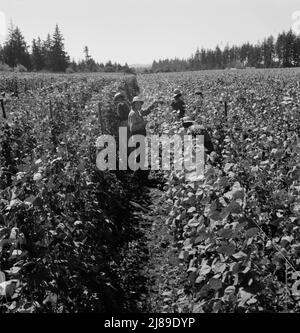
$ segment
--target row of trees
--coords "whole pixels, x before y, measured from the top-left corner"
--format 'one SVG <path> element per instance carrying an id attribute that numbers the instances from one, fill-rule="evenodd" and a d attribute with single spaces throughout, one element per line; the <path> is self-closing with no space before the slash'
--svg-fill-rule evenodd
<path id="1" fill-rule="evenodd" d="M 63 37 L 58 26 L 55 27 L 54 33 L 52 36 L 48 35 L 45 41 L 43 41 L 39 38 L 32 40 L 31 51 L 27 44 L 19 28 L 17 27 L 11 26 L 9 30 L 8 37 L 5 43 L 0 49 L 0 61 L 11 68 L 21 67 L 25 70 L 30 70 L 39 71 L 43 70 L 55 72 L 65 72 L 69 65 L 69 57 L 65 50 Z"/>
<path id="2" fill-rule="evenodd" d="M 23 71 L 38 71 L 61 72 L 121 72 L 132 72 L 128 65 L 122 66 L 116 63 L 114 64 L 110 61 L 105 64 L 98 63 L 91 57 L 87 45 L 84 50 L 84 59 L 78 62 L 74 60 L 70 61 L 70 57 L 65 50 L 64 38 L 57 24 L 53 35 L 48 34 L 47 38 L 43 41 L 40 37 L 32 41 L 31 47 L 28 46 L 19 28 L 12 26 L 10 27 L 7 40 L 2 46 L 0 43 L 0 70 L 11 70 L 13 69 Z"/>
<path id="3" fill-rule="evenodd" d="M 84 49 L 84 59 L 78 62 L 78 63 L 73 60 L 69 65 L 68 69 L 69 71 L 78 72 L 121 72 L 132 73 L 133 71 L 128 65 L 127 63 L 123 66 L 117 63 L 113 63 L 110 61 L 104 64 L 102 63 L 98 63 L 93 59 L 89 53 L 89 50 L 87 46 Z"/>
<path id="4" fill-rule="evenodd" d="M 253 45 L 247 42 L 241 46 L 226 46 L 222 51 L 218 45 L 214 50 L 210 49 L 199 49 L 188 59 L 169 59 L 154 61 L 152 65 L 151 72 L 166 72 L 196 70 L 221 69 L 234 67 L 236 68 L 255 67 L 260 68 L 283 67 L 296 67 L 300 66 L 300 37 L 291 31 L 280 33 L 276 39 L 272 36 L 259 43 Z M 10 27 L 8 37 L 2 47 L 0 43 L 0 68 L 9 70 L 17 68 L 26 71 L 75 72 L 126 72 L 131 73 L 132 71 L 126 63 L 125 66 L 109 61 L 105 64 L 96 62 L 89 53 L 88 46 L 84 50 L 84 59 L 78 62 L 74 60 L 70 61 L 70 58 L 65 50 L 64 39 L 57 24 L 53 35 L 48 34 L 46 40 L 42 41 L 41 38 L 34 39 L 30 48 L 27 44 L 19 28 L 12 26 Z"/>
<path id="5" fill-rule="evenodd" d="M 198 49 L 189 59 L 166 59 L 153 62 L 151 72 L 158 72 L 184 71 L 193 70 L 201 70 L 216 69 L 253 67 L 260 68 L 285 67 L 300 67 L 300 36 L 297 36 L 291 29 L 290 31 L 279 34 L 276 40 L 273 35 L 263 41 L 254 45 L 246 43 L 239 47 L 235 46 L 230 47 L 227 45 L 222 51 L 218 45 L 214 50 L 201 48 L 201 50 Z"/>

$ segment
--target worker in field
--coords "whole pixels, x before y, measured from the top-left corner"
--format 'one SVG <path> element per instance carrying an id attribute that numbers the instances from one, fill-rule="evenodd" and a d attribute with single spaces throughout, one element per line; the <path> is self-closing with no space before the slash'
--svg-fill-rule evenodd
<path id="1" fill-rule="evenodd" d="M 174 92 L 173 99 L 171 106 L 172 107 L 175 112 L 176 110 L 179 119 L 181 119 L 185 117 L 186 110 L 186 106 L 182 96 L 182 92 L 178 89 L 177 88 Z"/>
<path id="2" fill-rule="evenodd" d="M 128 127 L 128 118 L 130 111 L 131 107 L 129 102 L 126 99 L 124 95 L 125 94 L 118 92 L 114 97 L 114 102 L 117 108 L 117 114 L 119 118 L 120 123 L 120 127 Z"/>
<path id="3" fill-rule="evenodd" d="M 146 129 L 147 121 L 144 117 L 150 114 L 154 109 L 154 108 L 158 106 L 159 102 L 157 100 L 148 107 L 149 108 L 143 109 L 142 108 L 144 104 L 144 100 L 137 96 L 133 99 L 132 103 L 131 110 L 129 114 L 128 121 L 130 136 L 139 135 L 146 137 L 147 132 Z M 140 170 L 136 174 L 140 175 L 144 180 L 148 179 L 149 171 L 144 171 Z M 135 148 L 129 148 L 130 152 L 134 151 L 137 147 Z M 139 164 L 140 160 L 138 157 L 137 161 Z"/>
<path id="4" fill-rule="evenodd" d="M 216 153 L 214 151 L 214 146 L 212 142 L 211 138 L 207 130 L 203 125 L 199 124 L 191 119 L 190 117 L 184 117 L 182 121 L 183 126 L 184 130 L 184 135 L 191 135 L 195 138 L 202 135 L 204 136 L 204 144 L 205 152 L 209 157 L 209 159 L 212 163 L 215 162 L 216 157 Z"/>
<path id="5" fill-rule="evenodd" d="M 118 92 L 114 97 L 114 101 L 119 122 L 119 129 L 120 130 L 121 128 L 126 129 L 126 133 L 124 130 L 121 135 L 124 135 L 124 138 L 118 138 L 118 142 L 124 147 L 119 147 L 119 151 L 126 151 L 128 143 L 129 135 L 129 131 L 128 118 L 130 111 L 131 107 L 130 103 L 126 99 L 124 94 L 120 92 Z M 119 159 L 126 158 L 124 155 L 123 157 L 119 155 Z M 119 134 L 121 132 L 120 131 L 117 133 Z M 122 166 L 124 163 L 123 161 Z"/>
<path id="6" fill-rule="evenodd" d="M 195 93 L 196 99 L 195 111 L 194 114 L 197 115 L 203 112 L 203 108 L 204 98 L 203 92 L 201 90 L 197 90 Z"/>
<path id="7" fill-rule="evenodd" d="M 130 135 L 141 135 L 146 136 L 146 129 L 147 121 L 143 118 L 148 115 L 158 106 L 160 102 L 156 101 L 149 106 L 148 108 L 144 109 L 142 109 L 142 108 L 144 104 L 144 100 L 137 96 L 132 100 L 131 110 L 128 117 L 128 120 Z"/>

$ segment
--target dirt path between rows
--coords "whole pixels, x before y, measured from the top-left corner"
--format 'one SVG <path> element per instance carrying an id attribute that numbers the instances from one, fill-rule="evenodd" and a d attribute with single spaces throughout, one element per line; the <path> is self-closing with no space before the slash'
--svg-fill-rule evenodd
<path id="1" fill-rule="evenodd" d="M 146 188 L 147 195 L 147 202 L 144 202 L 136 204 L 136 210 L 134 214 L 138 220 L 140 229 L 143 235 L 139 241 L 139 245 L 135 247 L 135 252 L 139 247 L 146 255 L 145 259 L 140 265 L 138 274 L 140 281 L 143 281 L 145 288 L 141 296 L 141 302 L 138 307 L 138 311 L 148 313 L 172 313 L 178 311 L 178 297 L 184 294 L 184 290 L 178 290 L 179 285 L 184 285 L 185 271 L 178 261 L 178 250 L 173 245 L 173 239 L 166 223 L 168 214 L 164 200 L 164 192 L 155 188 Z"/>

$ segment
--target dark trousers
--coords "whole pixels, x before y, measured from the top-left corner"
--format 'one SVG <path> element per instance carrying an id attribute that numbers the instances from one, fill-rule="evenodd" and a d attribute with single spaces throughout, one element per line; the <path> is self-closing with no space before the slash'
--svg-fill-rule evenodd
<path id="1" fill-rule="evenodd" d="M 145 180 L 148 178 L 150 171 L 148 170 L 144 170 L 138 169 L 138 170 L 134 172 L 134 176 L 136 176 L 141 179 Z M 130 137 L 135 136 L 133 135 L 138 135 L 146 137 L 147 133 L 146 134 L 146 129 L 141 129 L 141 130 L 133 132 L 130 133 Z M 128 149 L 129 153 L 128 155 L 139 147 L 140 146 L 138 143 L 137 147 Z M 146 161 L 141 161 L 140 157 L 139 155 L 136 159 L 136 162 L 139 163 L 143 163 Z"/>

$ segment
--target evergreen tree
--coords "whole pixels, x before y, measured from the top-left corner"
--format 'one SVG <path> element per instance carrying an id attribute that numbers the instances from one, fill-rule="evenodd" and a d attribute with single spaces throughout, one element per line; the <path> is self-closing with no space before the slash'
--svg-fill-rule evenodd
<path id="1" fill-rule="evenodd" d="M 89 54 L 89 50 L 87 46 L 86 45 L 84 49 L 85 61 L 88 62 L 91 57 Z"/>
<path id="2" fill-rule="evenodd" d="M 40 71 L 44 69 L 45 67 L 45 60 L 43 52 L 43 48 L 42 43 L 40 37 L 39 39 L 39 36 L 37 40 L 34 39 L 32 42 L 32 49 L 31 58 L 32 66 L 33 70 L 38 71 Z"/>
<path id="3" fill-rule="evenodd" d="M 275 47 L 276 51 L 277 59 L 278 59 L 278 63 L 279 67 L 282 67 L 284 63 L 284 55 L 285 41 L 286 35 L 284 31 L 283 33 L 278 36 Z"/>
<path id="4" fill-rule="evenodd" d="M 99 71 L 99 67 L 95 61 L 89 53 L 89 50 L 87 46 L 85 46 L 84 51 L 85 58 L 84 67 L 85 67 L 84 70 L 86 72 L 95 72 Z"/>
<path id="5" fill-rule="evenodd" d="M 217 46 L 215 50 L 215 67 L 216 69 L 220 69 L 224 68 L 223 65 L 223 61 L 222 52 L 219 46 Z"/>
<path id="6" fill-rule="evenodd" d="M 273 67 L 274 63 L 275 48 L 274 44 L 274 40 L 273 36 L 272 36 L 267 39 L 265 39 L 262 45 L 263 59 L 264 67 L 269 68 Z"/>
<path id="7" fill-rule="evenodd" d="M 201 50 L 201 64 L 200 68 L 204 70 L 207 69 L 206 64 L 206 51 L 203 47 Z"/>
<path id="8" fill-rule="evenodd" d="M 249 66 L 250 50 L 250 44 L 248 43 L 246 43 L 242 45 L 240 49 L 240 60 L 243 64 L 245 66 Z"/>
<path id="9" fill-rule="evenodd" d="M 195 70 L 200 70 L 201 68 L 201 54 L 199 48 L 198 48 L 195 54 L 194 59 L 195 62 L 194 67 Z"/>
<path id="10" fill-rule="evenodd" d="M 31 67 L 30 55 L 28 51 L 28 47 L 24 38 L 19 28 L 17 27 L 11 26 L 9 30 L 8 37 L 7 41 L 4 43 L 3 52 L 3 59 L 6 64 L 13 68 L 20 64 L 28 69 L 32 68 Z"/>
<path id="11" fill-rule="evenodd" d="M 257 43 L 253 48 L 253 66 L 258 68 L 263 67 L 263 55 L 262 48 L 261 44 Z"/>
<path id="12" fill-rule="evenodd" d="M 46 39 L 43 43 L 42 47 L 42 51 L 44 60 L 44 69 L 51 71 L 51 52 L 52 42 L 50 34 L 48 34 Z"/>
<path id="13" fill-rule="evenodd" d="M 4 62 L 4 58 L 3 49 L 2 45 L 0 43 L 0 62 L 4 63 L 2 62 Z"/>
<path id="14" fill-rule="evenodd" d="M 225 68 L 227 68 L 230 62 L 230 50 L 229 45 L 225 45 L 227 46 L 225 47 L 223 52 L 222 55 L 223 60 L 222 61 L 224 65 Z"/>
<path id="15" fill-rule="evenodd" d="M 285 36 L 284 46 L 284 50 L 283 67 L 292 67 L 295 65 L 294 62 L 295 55 L 294 54 L 294 50 L 295 52 L 294 46 L 296 43 L 296 37 L 294 33 L 293 33 L 291 29 Z"/>
<path id="16" fill-rule="evenodd" d="M 293 50 L 293 60 L 294 66 L 299 67 L 300 67 L 300 35 L 296 36 L 295 37 L 295 38 Z"/>
<path id="17" fill-rule="evenodd" d="M 65 72 L 69 64 L 69 56 L 68 58 L 66 51 L 65 53 L 64 42 L 63 44 L 64 39 L 62 35 L 58 26 L 59 25 L 56 25 L 54 34 L 53 34 L 51 46 L 50 51 L 50 67 L 53 72 Z"/>
<path id="18" fill-rule="evenodd" d="M 114 72 L 115 70 L 111 61 L 108 61 L 105 65 L 104 71 L 107 72 Z"/>

